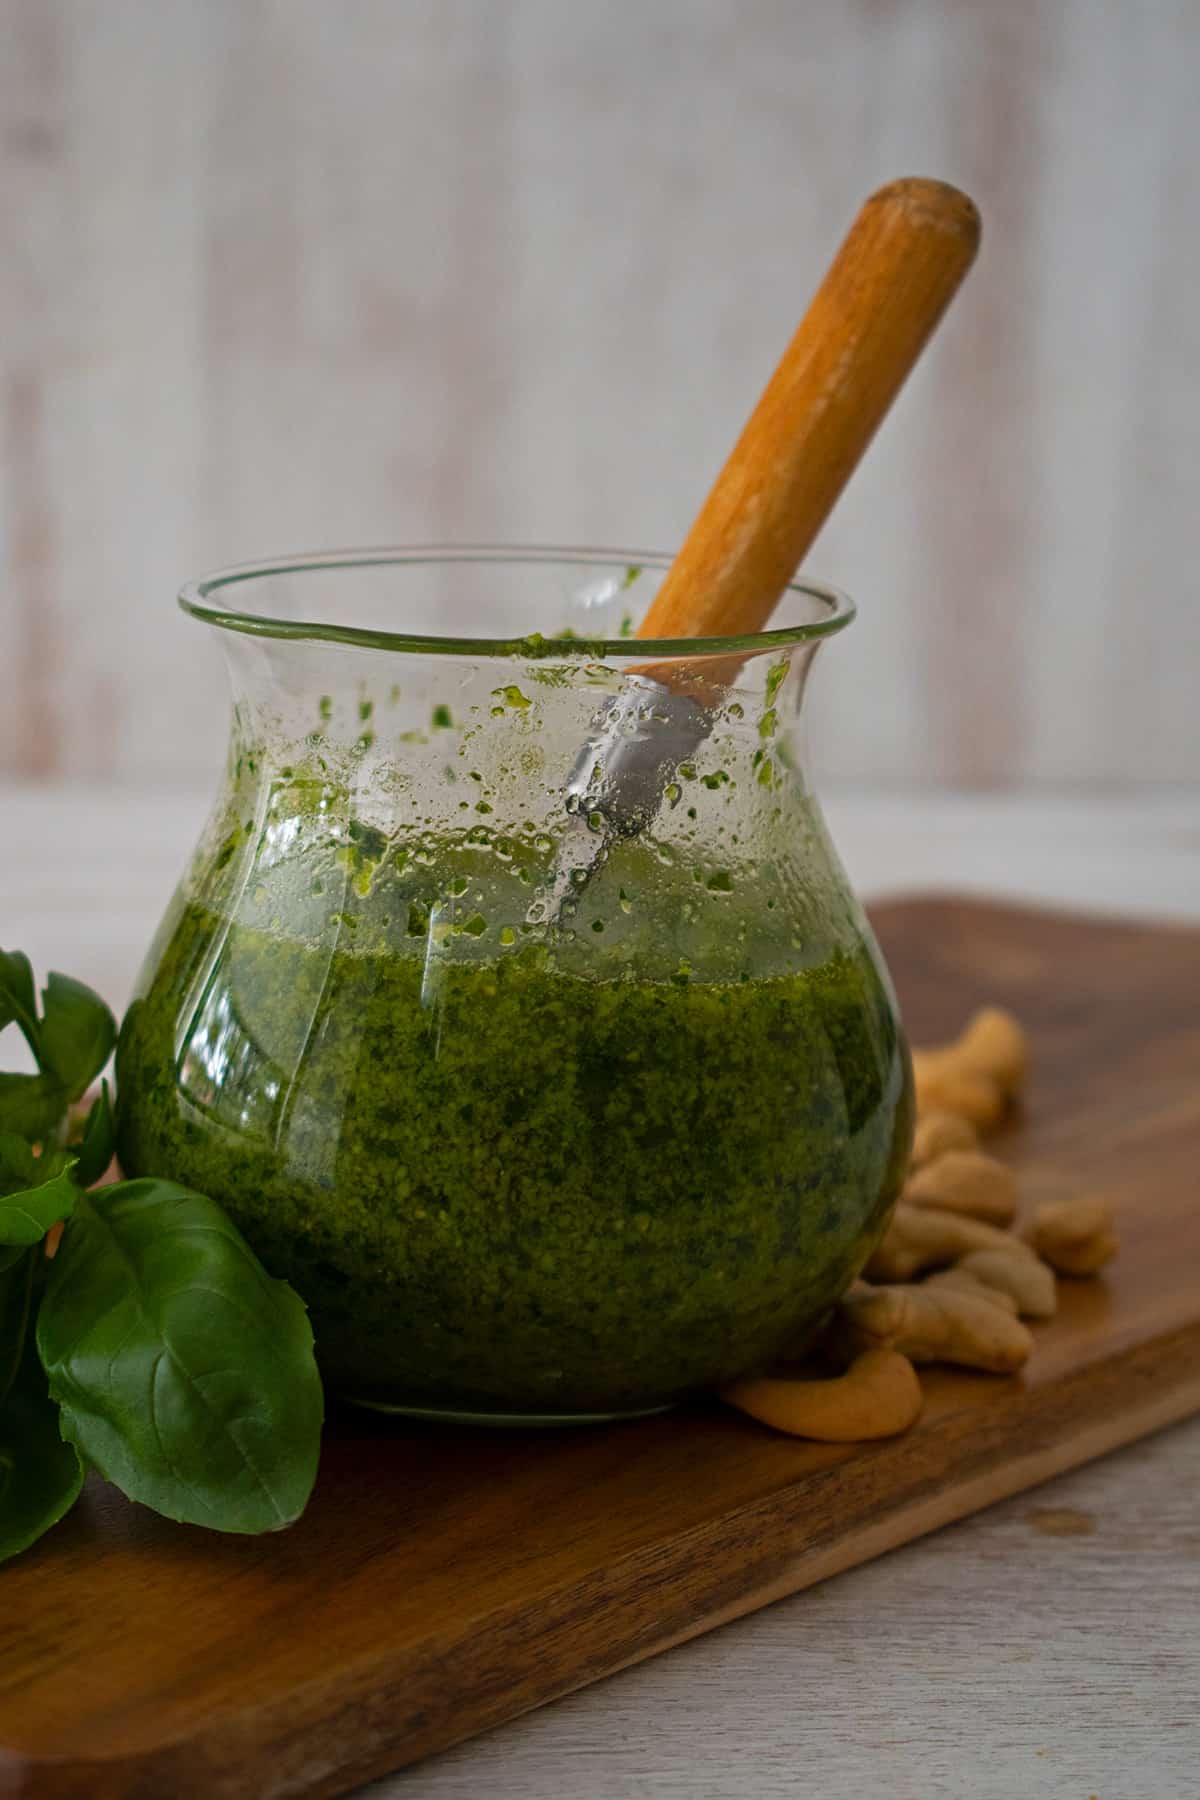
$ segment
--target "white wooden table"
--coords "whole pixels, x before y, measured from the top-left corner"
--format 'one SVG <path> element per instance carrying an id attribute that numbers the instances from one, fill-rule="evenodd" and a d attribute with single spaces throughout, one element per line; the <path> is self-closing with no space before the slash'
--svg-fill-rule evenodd
<path id="1" fill-rule="evenodd" d="M 636 1800 L 795 1800 L 885 1795 L 897 1800 L 1190 1800 L 1200 1789 L 1200 1419 L 1092 1465 L 467 1744 L 372 1790 L 402 1800 Z M 851 875 L 867 895 L 948 886 L 1161 917 L 1200 918 L 1200 796 L 1184 791 L 1122 801 L 838 795 L 826 810 Z M 202 818 L 206 797 L 192 790 L 154 795 L 0 787 L 0 941 L 91 981 L 122 1006 L 146 942 Z"/>

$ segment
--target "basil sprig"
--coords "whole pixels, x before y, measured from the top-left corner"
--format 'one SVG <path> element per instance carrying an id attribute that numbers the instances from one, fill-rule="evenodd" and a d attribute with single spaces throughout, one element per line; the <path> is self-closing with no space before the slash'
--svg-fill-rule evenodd
<path id="1" fill-rule="evenodd" d="M 128 1495 L 171 1518 L 229 1532 L 256 1533 L 289 1525 L 302 1513 L 315 1480 L 324 1403 L 304 1304 L 285 1282 L 273 1280 L 216 1202 L 167 1180 L 141 1179 L 90 1189 L 107 1171 L 115 1149 L 113 1115 L 106 1083 L 76 1131 L 69 1129 L 69 1112 L 101 1073 L 116 1041 L 116 1023 L 102 1000 L 83 984 L 51 974 L 38 1004 L 30 963 L 20 952 L 0 952 L 0 1027 L 17 1026 L 38 1065 L 35 1074 L 0 1074 L 0 1561 L 26 1548 L 71 1510 L 90 1466 Z"/>
<path id="2" fill-rule="evenodd" d="M 38 1065 L 37 1074 L 0 1074 L 0 1130 L 32 1140 L 46 1139 L 60 1129 L 69 1106 L 80 1098 L 108 1060 L 116 1040 L 116 1024 L 107 1006 L 92 990 L 68 977 L 51 973 L 42 995 L 42 1011 L 38 1015 L 31 964 L 21 952 L 0 952 L 0 1030 L 12 1022 L 21 1030 Z"/>

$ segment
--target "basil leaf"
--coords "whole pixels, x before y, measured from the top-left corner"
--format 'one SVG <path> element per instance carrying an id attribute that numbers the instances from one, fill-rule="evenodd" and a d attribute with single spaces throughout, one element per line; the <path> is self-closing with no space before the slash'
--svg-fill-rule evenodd
<path id="1" fill-rule="evenodd" d="M 14 1382 L 23 1357 L 32 1319 L 39 1274 L 38 1258 L 21 1246 L 0 1274 L 0 1418 L 2 1418 L 7 1395 Z"/>
<path id="2" fill-rule="evenodd" d="M 37 1161 L 27 1140 L 11 1132 L 0 1131 L 0 1193 L 30 1185 L 36 1175 Z"/>
<path id="3" fill-rule="evenodd" d="M 46 1179 L 37 1185 L 0 1197 L 0 1244 L 30 1246 L 39 1243 L 54 1224 L 71 1216 L 80 1189 L 70 1175 L 76 1164 L 59 1156 L 45 1159 L 50 1169 Z"/>
<path id="4" fill-rule="evenodd" d="M 101 1091 L 89 1111 L 78 1144 L 74 1146 L 78 1159 L 72 1176 L 79 1186 L 89 1187 L 105 1173 L 115 1153 L 115 1127 L 108 1085 L 106 1081 L 101 1084 Z"/>
<path id="5" fill-rule="evenodd" d="M 49 1395 L 47 1381 L 29 1331 L 17 1371 L 0 1414 L 0 1562 L 28 1548 L 72 1508 L 82 1488 L 85 1470 L 75 1449 L 60 1436 L 58 1409 Z"/>
<path id="6" fill-rule="evenodd" d="M 46 1074 L 26 1074 L 0 1073 L 0 1131 L 19 1135 L 31 1141 L 41 1141 L 56 1132 L 68 1105 L 68 1096 L 57 1080 Z"/>
<path id="7" fill-rule="evenodd" d="M 57 1078 L 71 1102 L 79 1098 L 108 1061 L 116 1040 L 116 1023 L 110 1010 L 95 992 L 75 979 L 52 972 L 42 993 L 43 1013 L 40 1034 L 39 1064 L 44 1071 Z"/>
<path id="8" fill-rule="evenodd" d="M 38 1028 L 33 975 L 29 960 L 20 952 L 0 952 L 0 1031 L 13 1021 L 18 1024 L 36 1055 L 38 1047 Z"/>
<path id="9" fill-rule="evenodd" d="M 316 1475 L 323 1404 L 306 1310 L 287 1283 L 270 1279 L 237 1230 L 213 1201 L 168 1181 L 142 1178 L 83 1195 L 51 1266 L 38 1320 L 38 1346 L 54 1398 L 62 1405 L 62 1435 L 127 1495 L 172 1518 L 228 1531 L 252 1533 L 287 1525 L 302 1513 Z"/>

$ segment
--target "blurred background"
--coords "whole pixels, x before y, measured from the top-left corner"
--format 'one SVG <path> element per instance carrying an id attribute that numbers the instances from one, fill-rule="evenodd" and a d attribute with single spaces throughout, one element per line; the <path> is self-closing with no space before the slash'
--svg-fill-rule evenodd
<path id="1" fill-rule="evenodd" d="M 210 781 L 224 745 L 227 688 L 217 648 L 172 606 L 180 581 L 214 566 L 282 551 L 392 541 L 502 539 L 675 548 L 862 197 L 897 173 L 937 174 L 969 189 L 984 213 L 985 245 L 972 277 L 812 554 L 808 569 L 855 594 L 861 620 L 824 658 L 815 685 L 820 765 L 834 781 L 884 788 L 1113 788 L 1194 782 L 1200 758 L 1200 613 L 1195 548 L 1200 452 L 1199 6 L 1177 0 L 472 0 L 0 0 L 0 532 L 0 776 L 156 784 Z"/>

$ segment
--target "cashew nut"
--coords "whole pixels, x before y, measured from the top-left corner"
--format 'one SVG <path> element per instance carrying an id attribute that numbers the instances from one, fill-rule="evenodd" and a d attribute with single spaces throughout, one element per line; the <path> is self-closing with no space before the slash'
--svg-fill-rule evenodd
<path id="1" fill-rule="evenodd" d="M 994 1158 L 975 1151 L 951 1150 L 909 1177 L 902 1194 L 904 1203 L 915 1206 L 940 1208 L 1000 1226 L 1011 1226 L 1017 1214 L 1017 1187 L 1012 1171 Z"/>
<path id="2" fill-rule="evenodd" d="M 915 1131 L 910 1163 L 915 1171 L 949 1152 L 974 1150 L 978 1143 L 977 1133 L 968 1119 L 958 1114 L 933 1111 L 918 1119 Z"/>
<path id="3" fill-rule="evenodd" d="M 989 1285 L 968 1270 L 960 1263 L 926 1277 L 922 1285 L 935 1289 L 966 1293 L 1000 1307 L 1012 1317 L 1018 1316 L 1019 1309 L 1017 1300 L 1008 1292 L 997 1286 Z M 992 1255 L 997 1253 L 981 1253 L 987 1255 Z"/>
<path id="4" fill-rule="evenodd" d="M 922 1402 L 920 1385 L 911 1361 L 892 1349 L 871 1348 L 858 1355 L 844 1375 L 826 1380 L 749 1377 L 727 1383 L 719 1390 L 723 1400 L 775 1429 L 797 1436 L 833 1443 L 861 1441 L 897 1435 L 909 1428 L 919 1414 Z"/>
<path id="5" fill-rule="evenodd" d="M 852 1344 L 897 1349 L 916 1363 L 947 1362 L 997 1373 L 1011 1373 L 1025 1363 L 1034 1345 L 1029 1329 L 993 1302 L 964 1292 L 922 1284 L 885 1286 L 841 1303 L 839 1316 Z"/>
<path id="6" fill-rule="evenodd" d="M 914 1050 L 912 1055 L 916 1104 L 919 1117 L 934 1111 L 957 1114 L 983 1132 L 1000 1123 L 1006 1109 L 1005 1094 L 998 1081 L 990 1075 L 965 1071 L 941 1060 L 941 1052 Z"/>
<path id="7" fill-rule="evenodd" d="M 1029 1059 L 1028 1041 L 1024 1031 L 1012 1014 L 998 1007 L 987 1007 L 974 1014 L 953 1048 L 959 1067 L 974 1073 L 985 1073 L 997 1080 L 1007 1096 L 1017 1096 L 1023 1089 L 1026 1081 Z"/>
<path id="8" fill-rule="evenodd" d="M 957 1270 L 1012 1298 L 1021 1316 L 1036 1319 L 1051 1318 L 1057 1310 L 1057 1286 L 1053 1270 L 1037 1257 L 1025 1255 L 1018 1245 L 1018 1239 L 1001 1249 L 976 1251 L 967 1255 L 955 1266 Z"/>
<path id="9" fill-rule="evenodd" d="M 910 1205 L 900 1202 L 886 1231 L 863 1271 L 868 1281 L 905 1282 L 933 1268 L 945 1266 L 978 1250 L 1001 1250 L 1033 1258 L 1030 1249 L 1004 1231 L 976 1219 L 931 1207 Z"/>
<path id="10" fill-rule="evenodd" d="M 1111 1205 L 1101 1197 L 1082 1196 L 1074 1199 L 1043 1203 L 1035 1209 L 1030 1239 L 1037 1254 L 1061 1274 L 1082 1276 L 1094 1274 L 1112 1259 L 1118 1248 Z"/>
<path id="11" fill-rule="evenodd" d="M 1028 1065 L 1028 1044 L 1024 1031 L 1010 1013 L 991 1006 L 975 1014 L 957 1040 L 936 1048 L 914 1051 L 913 1058 L 918 1110 L 923 1114 L 937 1109 L 960 1115 L 983 1130 L 999 1122 L 1009 1102 L 1019 1096 L 1024 1086 Z"/>

